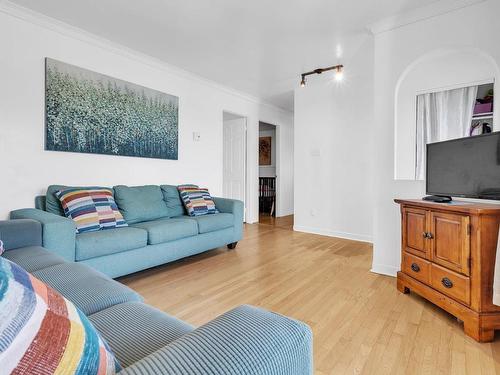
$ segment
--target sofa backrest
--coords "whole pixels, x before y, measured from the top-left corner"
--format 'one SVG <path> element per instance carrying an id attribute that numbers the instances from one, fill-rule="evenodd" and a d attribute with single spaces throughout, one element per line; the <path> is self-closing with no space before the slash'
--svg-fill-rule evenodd
<path id="1" fill-rule="evenodd" d="M 154 218 L 181 216 L 185 214 L 185 209 L 177 189 L 176 185 L 151 185 L 131 187 L 121 185 L 113 187 L 116 202 L 126 221 L 131 224 L 141 221 L 154 220 Z M 69 187 L 64 185 L 50 185 L 45 196 L 37 196 L 35 199 L 35 208 L 61 216 L 65 215 L 59 199 L 55 196 L 56 191 Z M 140 205 L 148 201 L 157 202 L 159 209 L 154 209 L 150 212 Z M 159 196 L 159 190 L 166 206 L 166 210 L 158 200 Z M 119 189 L 118 199 L 116 189 Z"/>
<path id="2" fill-rule="evenodd" d="M 46 211 L 46 196 L 44 195 L 42 196 L 36 196 L 35 199 L 35 208 L 44 211 Z"/>
<path id="3" fill-rule="evenodd" d="M 123 215 L 125 220 L 130 224 L 141 222 L 154 220 L 162 218 L 169 217 L 169 212 L 160 187 L 156 185 L 135 186 L 133 187 L 122 185 L 114 186 L 114 197 L 117 205 Z"/>
<path id="4" fill-rule="evenodd" d="M 60 202 L 58 198 L 56 197 L 55 193 L 60 190 L 65 188 L 68 186 L 60 185 L 50 185 L 47 189 L 45 201 L 45 211 L 61 216 L 64 216 L 64 212 Z"/>
<path id="5" fill-rule="evenodd" d="M 185 215 L 185 209 L 176 186 L 170 185 L 160 185 L 163 194 L 163 198 L 166 203 L 170 217 Z"/>

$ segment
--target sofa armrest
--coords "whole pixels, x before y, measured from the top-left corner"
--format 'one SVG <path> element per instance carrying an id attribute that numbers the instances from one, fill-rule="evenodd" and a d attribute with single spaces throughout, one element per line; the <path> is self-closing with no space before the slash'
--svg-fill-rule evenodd
<path id="1" fill-rule="evenodd" d="M 26 208 L 12 211 L 10 215 L 11 219 L 32 219 L 41 223 L 42 227 L 42 246 L 51 251 L 69 261 L 75 261 L 75 249 L 76 227 L 73 220 L 44 211 L 32 208 Z"/>
<path id="2" fill-rule="evenodd" d="M 0 240 L 3 241 L 5 250 L 10 250 L 30 246 L 42 246 L 42 231 L 41 224 L 35 220 L 25 219 L 21 219 L 19 220 L 8 220 L 0 221 Z"/>
<path id="3" fill-rule="evenodd" d="M 224 198 L 217 197 L 213 197 L 216 207 L 220 212 L 225 213 L 232 213 L 234 216 L 234 228 L 235 230 L 233 242 L 237 242 L 242 238 L 243 234 L 244 208 L 244 203 L 239 200 Z"/>
<path id="4" fill-rule="evenodd" d="M 312 345 L 312 334 L 310 328 L 303 323 L 252 306 L 244 305 L 228 312 L 182 337 L 121 371 L 119 375 L 138 375 L 153 374 L 176 375 L 200 374 L 257 375 L 277 374 L 298 375 L 309 375 L 313 373 Z"/>

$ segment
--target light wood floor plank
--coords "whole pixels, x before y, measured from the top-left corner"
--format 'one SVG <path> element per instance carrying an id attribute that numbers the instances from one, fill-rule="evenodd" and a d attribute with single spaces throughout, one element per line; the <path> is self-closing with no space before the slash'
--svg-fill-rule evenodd
<path id="1" fill-rule="evenodd" d="M 500 335 L 492 344 L 479 344 L 464 335 L 462 326 L 455 318 L 416 295 L 403 295 L 397 291 L 395 278 L 370 273 L 372 249 L 369 244 L 329 237 L 293 232 L 293 217 L 273 218 L 262 218 L 262 224 L 245 225 L 245 236 L 235 250 L 218 249 L 177 262 L 125 277 L 120 280 L 143 295 L 148 303 L 194 325 L 201 325 L 239 304 L 253 304 L 307 322 L 313 329 L 316 374 L 435 374 L 444 375 L 467 374 L 473 375 L 500 374 Z"/>

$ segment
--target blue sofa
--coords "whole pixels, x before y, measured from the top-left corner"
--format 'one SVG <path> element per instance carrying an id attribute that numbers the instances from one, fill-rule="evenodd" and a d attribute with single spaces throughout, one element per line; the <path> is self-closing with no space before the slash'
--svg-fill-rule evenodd
<path id="1" fill-rule="evenodd" d="M 131 187 L 122 185 L 113 187 L 115 201 L 129 226 L 124 228 L 117 228 L 77 234 L 73 220 L 66 218 L 60 203 L 54 193 L 66 186 L 50 185 L 45 196 L 35 197 L 35 208 L 27 208 L 11 211 L 10 219 L 32 219 L 42 223 L 43 246 L 48 250 L 68 261 L 84 263 L 114 278 L 173 261 L 219 247 L 227 245 L 231 250 L 242 237 L 244 208 L 241 201 L 219 198 L 214 198 L 219 213 L 195 217 L 187 216 L 176 186 L 166 185 L 151 185 Z"/>
<path id="2" fill-rule="evenodd" d="M 143 303 L 142 297 L 131 289 L 82 263 L 69 262 L 42 247 L 42 225 L 36 220 L 22 220 L 0 221 L 0 238 L 4 243 L 6 251 L 2 256 L 19 265 L 38 278 L 58 291 L 83 311 L 107 342 L 123 368 L 118 375 L 199 375 L 212 374 L 241 375 L 309 375 L 313 373 L 312 347 L 312 334 L 310 328 L 303 323 L 262 309 L 246 305 L 238 307 L 197 328 Z"/>

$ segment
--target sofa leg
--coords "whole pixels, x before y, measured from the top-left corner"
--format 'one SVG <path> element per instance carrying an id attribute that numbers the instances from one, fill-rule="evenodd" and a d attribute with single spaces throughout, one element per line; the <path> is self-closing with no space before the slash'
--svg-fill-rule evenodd
<path id="1" fill-rule="evenodd" d="M 228 250 L 229 249 L 232 250 L 236 248 L 238 242 L 234 242 L 227 245 Z"/>

